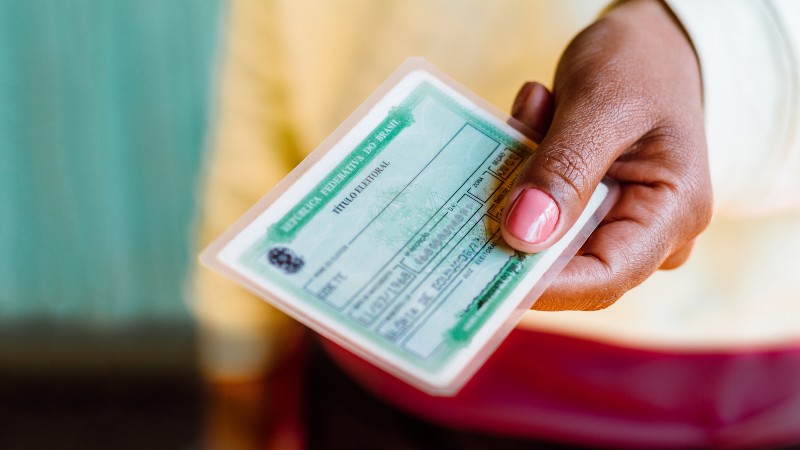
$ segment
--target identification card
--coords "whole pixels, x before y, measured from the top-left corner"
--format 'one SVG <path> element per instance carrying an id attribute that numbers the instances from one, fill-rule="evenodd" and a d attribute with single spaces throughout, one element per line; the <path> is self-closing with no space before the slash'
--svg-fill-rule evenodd
<path id="1" fill-rule="evenodd" d="M 614 185 L 601 183 L 574 227 L 553 247 L 536 255 L 513 251 L 500 236 L 501 213 L 517 173 L 536 145 L 524 135 L 522 126 L 454 83 L 422 60 L 412 59 L 405 64 L 315 151 L 262 200 L 200 256 L 203 263 L 233 279 L 304 324 L 405 381 L 435 395 L 453 395 L 481 365 L 582 244 L 610 207 Z"/>

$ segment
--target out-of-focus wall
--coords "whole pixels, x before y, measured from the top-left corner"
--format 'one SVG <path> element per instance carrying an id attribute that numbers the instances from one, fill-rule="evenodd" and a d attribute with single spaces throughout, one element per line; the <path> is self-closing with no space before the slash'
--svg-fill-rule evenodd
<path id="1" fill-rule="evenodd" d="M 137 361 L 170 360 L 191 342 L 191 320 L 183 298 L 183 284 L 188 266 L 194 259 L 189 236 L 194 211 L 196 182 L 209 118 L 210 89 L 218 46 L 221 0 L 5 0 L 0 3 L 0 367 L 15 364 L 91 364 L 130 357 Z"/>

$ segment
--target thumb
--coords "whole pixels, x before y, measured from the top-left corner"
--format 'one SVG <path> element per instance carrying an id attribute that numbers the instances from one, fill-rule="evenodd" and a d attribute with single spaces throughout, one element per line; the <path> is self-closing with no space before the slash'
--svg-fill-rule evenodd
<path id="1" fill-rule="evenodd" d="M 585 92 L 575 92 L 560 98 L 556 97 L 554 115 L 547 134 L 536 151 L 530 157 L 521 171 L 509 196 L 503 212 L 502 233 L 507 243 L 517 250 L 530 253 L 540 252 L 555 243 L 572 227 L 610 166 L 622 152 L 636 141 L 637 132 L 630 123 L 641 121 L 627 120 L 633 108 L 619 108 L 607 99 L 615 97 L 577 89 Z M 538 117 L 528 117 L 525 112 L 537 109 L 531 103 L 539 101 L 526 95 L 524 87 L 513 109 L 518 120 L 533 128 L 537 126 Z"/>

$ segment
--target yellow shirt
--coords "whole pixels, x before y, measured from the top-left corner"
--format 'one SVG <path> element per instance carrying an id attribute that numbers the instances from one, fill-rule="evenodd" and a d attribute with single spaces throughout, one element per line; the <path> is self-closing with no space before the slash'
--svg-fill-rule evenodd
<path id="1" fill-rule="evenodd" d="M 366 0 L 231 0 L 221 54 L 218 103 L 204 189 L 200 236 L 202 246 L 214 239 L 322 141 L 384 79 L 408 56 L 424 57 L 501 109 L 508 109 L 520 85 L 529 79 L 550 83 L 558 58 L 571 37 L 596 17 L 607 1 L 453 0 L 374 1 Z M 794 208 L 780 214 L 746 220 L 718 218 L 701 237 L 690 263 L 677 271 L 657 273 L 610 308 L 599 312 L 527 313 L 521 325 L 641 346 L 725 346 L 800 340 L 800 279 L 795 255 L 800 254 L 800 213 Z M 714 1 L 669 0 L 695 43 L 703 72 L 707 127 L 715 197 L 733 212 L 774 209 L 800 199 L 800 142 L 797 125 L 800 48 L 796 13 L 798 2 L 776 0 L 768 2 L 735 1 L 720 9 Z M 289 319 L 220 276 L 198 268 L 192 305 L 201 325 L 205 370 L 219 378 L 259 376 L 297 337 L 299 328 Z M 740 67 L 737 55 L 752 63 Z"/>
<path id="2" fill-rule="evenodd" d="M 606 0 L 585 1 L 581 3 L 519 0 L 487 1 L 476 0 L 396 1 L 233 0 L 230 4 L 221 53 L 217 112 L 204 185 L 199 235 L 203 247 L 250 207 L 324 139 L 369 93 L 409 56 L 424 57 L 498 107 L 508 110 L 519 87 L 528 79 L 550 83 L 558 58 L 571 37 L 597 15 Z M 201 324 L 203 360 L 207 371 L 221 377 L 247 377 L 260 374 L 297 335 L 295 324 L 263 302 L 222 277 L 199 267 L 194 282 L 193 308 Z"/>

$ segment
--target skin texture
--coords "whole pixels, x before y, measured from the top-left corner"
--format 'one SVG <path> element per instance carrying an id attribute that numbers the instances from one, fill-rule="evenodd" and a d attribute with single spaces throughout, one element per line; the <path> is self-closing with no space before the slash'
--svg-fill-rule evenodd
<path id="1" fill-rule="evenodd" d="M 518 95 L 511 114 L 544 137 L 536 154 L 527 161 L 504 210 L 503 235 L 510 246 L 525 252 L 539 252 L 556 242 L 573 224 L 605 174 L 621 182 L 621 197 L 601 224 L 533 308 L 545 310 L 593 310 L 605 308 L 657 270 L 679 267 L 689 256 L 695 237 L 709 224 L 712 211 L 712 197 L 704 130 L 700 73 L 696 56 L 682 28 L 663 4 L 653 0 L 633 0 L 624 3 L 580 33 L 565 50 L 556 72 L 553 95 L 539 83 L 525 83 Z M 521 239 L 511 232 L 520 228 L 520 217 L 530 217 L 519 212 L 508 215 L 514 201 L 524 189 L 536 189 L 550 196 L 557 207 L 558 220 L 554 227 L 534 244 Z"/>

